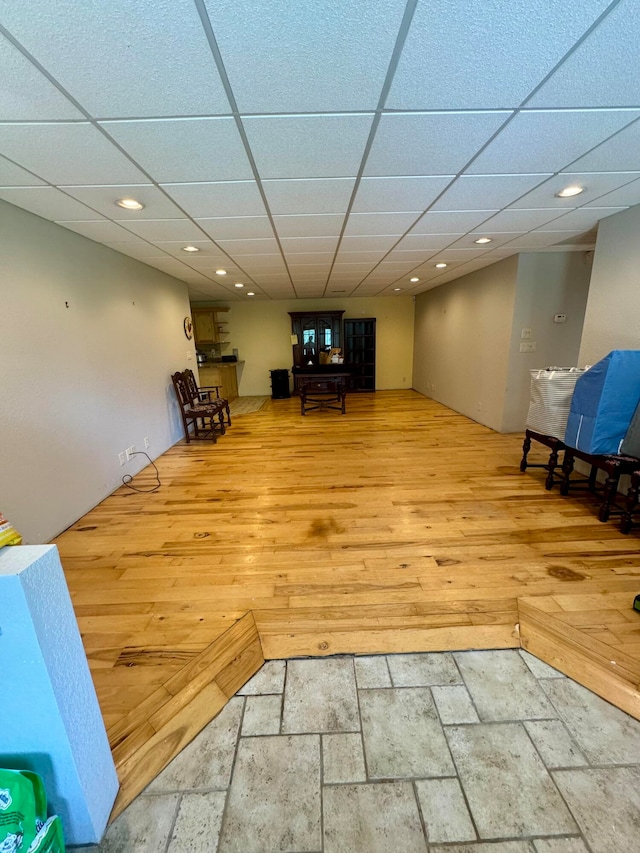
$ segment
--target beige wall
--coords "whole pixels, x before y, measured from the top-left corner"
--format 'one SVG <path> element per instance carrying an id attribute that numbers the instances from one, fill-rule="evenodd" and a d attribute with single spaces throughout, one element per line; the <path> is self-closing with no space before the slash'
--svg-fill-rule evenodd
<path id="1" fill-rule="evenodd" d="M 519 255 L 516 292 L 502 428 L 502 432 L 523 431 L 528 411 L 530 394 L 530 370 L 552 365 L 568 367 L 577 366 L 591 271 L 590 252 L 550 252 L 546 253 L 526 253 Z M 536 352 L 520 353 L 523 329 L 531 329 L 531 341 L 536 342 Z M 566 314 L 567 322 L 560 324 L 553 322 L 555 314 Z"/>
<path id="2" fill-rule="evenodd" d="M 417 296 L 413 383 L 413 387 L 422 393 L 467 416 L 498 431 L 502 425 L 516 289 L 517 257 L 512 257 Z"/>
<path id="3" fill-rule="evenodd" d="M 582 339 L 579 356 L 581 364 L 593 364 L 615 349 L 640 349 L 640 205 L 601 221 L 599 227 Z"/>
<path id="4" fill-rule="evenodd" d="M 230 346 L 222 351 L 229 354 L 236 347 L 244 364 L 238 368 L 240 395 L 270 395 L 270 369 L 290 369 L 292 365 L 291 320 L 288 311 L 345 310 L 343 318 L 376 317 L 377 344 L 376 385 L 377 390 L 411 388 L 414 321 L 414 303 L 410 296 L 395 297 L 299 300 L 228 302 L 230 309 L 228 314 Z"/>
<path id="5" fill-rule="evenodd" d="M 182 436 L 169 373 L 194 364 L 185 355 L 195 351 L 183 334 L 183 319 L 189 312 L 186 285 L 150 267 L 13 206 L 0 201 L 0 232 L 3 242 L 0 283 L 0 358 L 2 366 L 2 405 L 0 425 L 0 509 L 31 543 L 46 542 L 117 488 L 124 473 L 135 473 L 147 462 L 140 455 L 120 468 L 117 454 L 134 443 L 142 451 L 145 435 L 151 439 L 149 453 L 154 459 Z"/>

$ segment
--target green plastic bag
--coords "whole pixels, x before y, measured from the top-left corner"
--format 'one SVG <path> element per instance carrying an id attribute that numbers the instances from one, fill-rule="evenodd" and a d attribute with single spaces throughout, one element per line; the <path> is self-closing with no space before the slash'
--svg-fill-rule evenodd
<path id="1" fill-rule="evenodd" d="M 41 777 L 37 774 L 27 771 L 0 769 L 0 853 L 64 853 L 64 842 L 60 820 L 56 816 L 47 820 L 47 803 L 45 790 Z"/>

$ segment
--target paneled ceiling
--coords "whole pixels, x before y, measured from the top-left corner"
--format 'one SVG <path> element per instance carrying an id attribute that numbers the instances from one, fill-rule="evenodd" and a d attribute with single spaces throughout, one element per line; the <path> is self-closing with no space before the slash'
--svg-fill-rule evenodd
<path id="1" fill-rule="evenodd" d="M 112 0 L 102 3 L 73 0 L 0 1 L 0 197 L 187 282 L 193 300 L 416 294 L 520 251 L 591 248 L 597 222 L 640 201 L 640 0 L 317 0 Z M 584 188 L 580 195 L 561 199 L 555 194 L 569 184 Z M 145 207 L 129 212 L 114 203 L 132 197 Z"/>

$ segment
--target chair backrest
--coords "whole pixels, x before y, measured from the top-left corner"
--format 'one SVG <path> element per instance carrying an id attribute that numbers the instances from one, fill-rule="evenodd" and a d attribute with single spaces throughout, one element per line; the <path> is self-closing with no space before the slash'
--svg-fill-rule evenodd
<path id="1" fill-rule="evenodd" d="M 200 398 L 198 387 L 193 371 L 190 369 L 186 369 L 182 374 L 185 382 L 186 388 L 190 398 L 191 402 L 198 402 Z"/>
<path id="2" fill-rule="evenodd" d="M 190 407 L 192 403 L 192 399 L 190 393 L 184 373 L 180 372 L 176 372 L 171 377 L 179 404 L 184 413 L 185 407 Z"/>

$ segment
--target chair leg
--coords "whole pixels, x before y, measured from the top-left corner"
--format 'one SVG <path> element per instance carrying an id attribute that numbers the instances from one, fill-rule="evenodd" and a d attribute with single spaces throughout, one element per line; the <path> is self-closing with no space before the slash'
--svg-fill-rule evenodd
<path id="1" fill-rule="evenodd" d="M 623 513 L 620 525 L 620 529 L 622 533 L 626 534 L 630 532 L 632 525 L 632 517 L 635 509 L 638 503 L 640 490 L 640 479 L 636 485 L 632 484 L 629 488 L 626 499 L 625 509 Z"/>
<path id="2" fill-rule="evenodd" d="M 601 522 L 606 522 L 609 517 L 612 504 L 616 494 L 619 481 L 619 474 L 613 474 L 615 475 L 608 476 L 604 483 L 603 492 L 603 501 L 599 511 L 598 517 Z"/>
<path id="3" fill-rule="evenodd" d="M 221 409 L 218 414 L 220 425 L 221 434 L 224 435 L 225 433 L 225 428 L 224 411 Z M 212 421 L 212 427 L 213 425 L 213 419 Z"/>
<path id="4" fill-rule="evenodd" d="M 230 408 L 228 403 L 227 402 L 226 409 L 227 421 L 229 426 L 231 425 L 231 421 Z"/>

